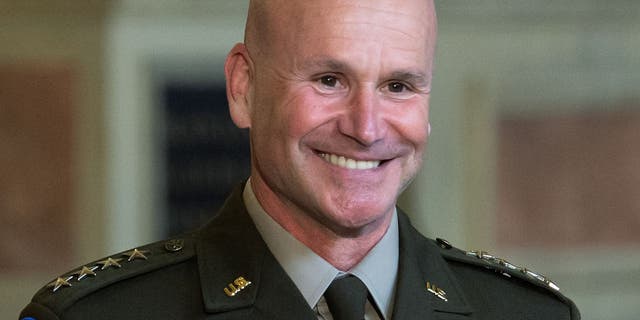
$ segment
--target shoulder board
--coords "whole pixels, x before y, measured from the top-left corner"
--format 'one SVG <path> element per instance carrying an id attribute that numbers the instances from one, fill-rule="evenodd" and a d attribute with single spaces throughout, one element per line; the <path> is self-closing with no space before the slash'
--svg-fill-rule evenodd
<path id="1" fill-rule="evenodd" d="M 193 236 L 184 237 L 161 241 L 108 256 L 76 268 L 69 272 L 59 276 L 37 292 L 32 301 L 38 304 L 46 306 L 56 313 L 61 312 L 81 298 L 112 284 L 168 266 L 182 262 L 193 257 L 195 253 Z"/>
<path id="2" fill-rule="evenodd" d="M 533 284 L 551 291 L 555 295 L 559 297 L 563 300 L 569 300 L 561 294 L 559 286 L 557 285 L 547 277 L 524 267 L 519 266 L 508 261 L 490 254 L 484 251 L 465 251 L 454 247 L 446 240 L 438 238 L 435 241 L 441 249 L 442 256 L 448 260 L 452 260 L 489 269 L 508 278 L 516 278 L 524 280 Z"/>

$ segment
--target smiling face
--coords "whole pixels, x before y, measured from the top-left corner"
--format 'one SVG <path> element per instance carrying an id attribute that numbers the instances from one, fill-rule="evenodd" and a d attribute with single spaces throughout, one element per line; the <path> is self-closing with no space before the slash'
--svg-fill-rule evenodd
<path id="1" fill-rule="evenodd" d="M 398 196 L 415 176 L 420 167 L 428 136 L 428 116 L 431 73 L 435 35 L 435 19 L 432 5 L 423 0 L 397 1 L 372 1 L 363 6 L 361 1 L 281 2 L 271 0 L 259 19 L 249 18 L 246 47 L 239 45 L 230 53 L 227 63 L 228 90 L 232 117 L 240 127 L 250 127 L 252 154 L 252 186 L 265 211 L 300 221 L 310 221 L 339 235 L 352 236 L 388 223 Z"/>

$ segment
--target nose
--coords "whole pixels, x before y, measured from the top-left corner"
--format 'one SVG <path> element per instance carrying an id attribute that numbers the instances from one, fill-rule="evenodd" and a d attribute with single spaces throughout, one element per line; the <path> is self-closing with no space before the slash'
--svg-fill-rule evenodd
<path id="1" fill-rule="evenodd" d="M 375 90 L 363 89 L 356 92 L 350 97 L 346 112 L 341 119 L 339 126 L 340 131 L 353 139 L 363 146 L 370 146 L 378 141 L 383 139 L 386 132 L 383 114 L 384 110 L 380 109 L 380 104 L 376 95 Z"/>

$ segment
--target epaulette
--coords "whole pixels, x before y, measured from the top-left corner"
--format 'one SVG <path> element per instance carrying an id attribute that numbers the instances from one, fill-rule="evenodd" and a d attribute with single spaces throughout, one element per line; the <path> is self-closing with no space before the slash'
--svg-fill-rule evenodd
<path id="1" fill-rule="evenodd" d="M 55 313 L 60 313 L 80 299 L 109 285 L 143 274 L 187 260 L 195 255 L 195 249 L 193 237 L 189 235 L 182 237 L 161 241 L 115 254 L 92 262 L 79 267 L 69 272 L 59 276 L 37 292 L 32 301 L 37 304 L 45 306 Z"/>
<path id="2" fill-rule="evenodd" d="M 523 280 L 550 291 L 559 298 L 564 301 L 569 301 L 560 291 L 560 287 L 547 277 L 524 267 L 519 266 L 508 261 L 490 254 L 484 251 L 466 251 L 454 247 L 446 240 L 438 238 L 434 241 L 442 249 L 441 253 L 444 258 L 448 260 L 452 260 L 484 268 L 495 272 L 507 278 L 515 278 Z"/>

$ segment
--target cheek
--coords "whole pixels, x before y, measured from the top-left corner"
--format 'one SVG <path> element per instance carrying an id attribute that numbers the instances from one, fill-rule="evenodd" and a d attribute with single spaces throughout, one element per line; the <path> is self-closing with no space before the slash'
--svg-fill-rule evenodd
<path id="1" fill-rule="evenodd" d="M 289 95 L 289 99 L 282 104 L 283 108 L 283 119 L 281 125 L 286 128 L 287 135 L 291 138 L 301 138 L 313 131 L 315 129 L 330 121 L 334 116 L 332 110 L 336 109 L 332 105 L 330 100 L 315 94 L 314 90 L 310 88 L 303 88 Z"/>
<path id="2" fill-rule="evenodd" d="M 428 104 L 424 105 L 417 105 L 412 107 L 402 108 L 402 110 L 394 114 L 393 119 L 393 127 L 403 139 L 412 144 L 418 152 L 421 152 L 427 141 L 429 133 L 429 127 Z"/>

